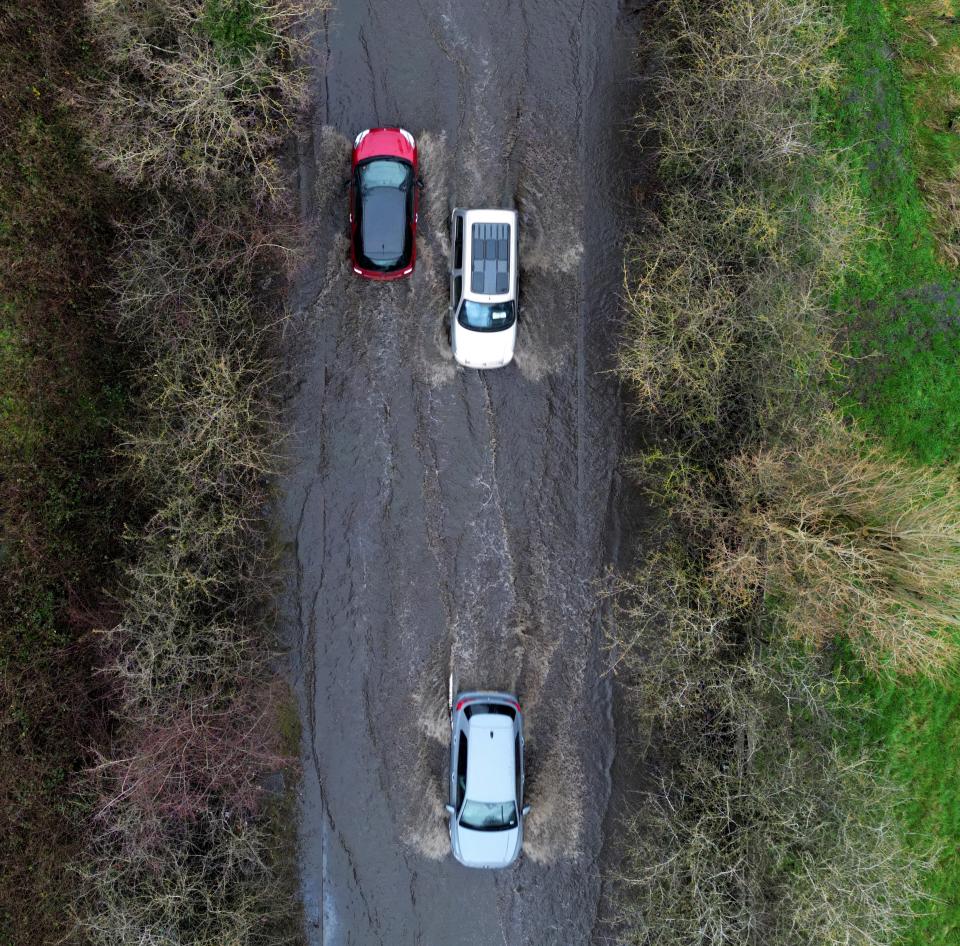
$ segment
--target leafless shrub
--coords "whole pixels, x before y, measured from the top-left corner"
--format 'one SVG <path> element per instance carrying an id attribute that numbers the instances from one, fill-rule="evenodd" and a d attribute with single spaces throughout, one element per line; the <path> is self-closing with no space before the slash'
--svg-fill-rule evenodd
<path id="1" fill-rule="evenodd" d="M 658 29 L 653 48 L 660 65 L 654 78 L 655 111 L 639 121 L 641 129 L 655 131 L 665 171 L 673 175 L 698 178 L 711 188 L 737 178 L 742 173 L 756 172 L 782 180 L 795 157 L 812 154 L 813 117 L 807 105 L 815 91 L 831 85 L 839 66 L 825 51 L 839 38 L 840 27 L 829 6 L 821 0 L 734 0 L 723 5 L 665 0 L 658 7 Z"/>
<path id="2" fill-rule="evenodd" d="M 93 775 L 101 789 L 97 818 L 110 822 L 117 806 L 131 801 L 148 823 L 160 818 L 194 821 L 221 803 L 231 811 L 254 815 L 260 808 L 263 776 L 290 763 L 282 752 L 277 719 L 278 707 L 285 694 L 278 685 L 257 685 L 248 681 L 228 697 L 213 689 L 204 696 L 173 705 L 168 719 L 152 717 L 136 733 L 136 741 L 117 757 L 102 758 Z"/>
<path id="3" fill-rule="evenodd" d="M 190 329 L 197 321 L 212 326 L 215 307 L 230 309 L 219 320 L 228 332 L 235 334 L 238 326 L 256 325 L 258 317 L 251 309 L 255 297 L 264 295 L 262 284 L 268 274 L 290 272 L 296 263 L 298 235 L 281 217 L 254 212 L 249 206 L 229 200 L 191 199 L 188 204 L 160 195 L 147 218 L 121 226 L 112 286 L 119 325 L 147 350 L 164 350 L 171 340 L 171 334 Z"/>
<path id="4" fill-rule="evenodd" d="M 732 278 L 722 259 L 715 258 L 686 227 L 698 220 L 692 202 L 681 209 L 690 215 L 685 222 L 676 217 L 653 240 L 660 245 L 656 259 L 648 259 L 640 274 L 626 287 L 627 336 L 620 350 L 620 368 L 634 386 L 638 408 L 649 409 L 661 424 L 693 442 L 712 439 L 739 428 L 752 436 L 769 429 L 803 405 L 813 383 L 831 370 L 832 332 L 807 280 L 791 280 L 791 274 L 774 266 L 745 280 Z M 681 208 L 675 204 L 669 212 L 678 214 Z"/>
<path id="5" fill-rule="evenodd" d="M 144 366 L 145 385 L 140 406 L 141 425 L 127 434 L 124 445 L 129 480 L 155 508 L 135 540 L 137 554 L 127 569 L 123 620 L 109 633 L 112 671 L 121 685 L 125 715 L 134 719 L 166 718 L 164 708 L 203 698 L 234 678 L 249 678 L 263 673 L 261 621 L 269 602 L 272 559 L 260 519 L 270 477 L 278 469 L 279 431 L 272 394 L 274 378 L 263 335 L 251 327 L 252 317 L 246 306 L 228 301 L 195 308 L 195 321 L 182 332 L 175 345 Z"/>
<path id="6" fill-rule="evenodd" d="M 270 476 L 276 470 L 278 452 L 268 348 L 246 304 L 212 298 L 194 306 L 193 316 L 169 347 L 142 368 L 141 425 L 128 434 L 124 445 L 130 481 L 155 510 L 132 540 L 121 621 L 105 634 L 106 668 L 116 689 L 117 735 L 91 776 L 97 814 L 93 860 L 85 869 L 94 889 L 82 923 L 95 943 L 226 942 L 249 945 L 266 940 L 259 932 L 278 906 L 268 903 L 272 881 L 263 861 L 270 833 L 257 822 L 236 827 L 235 818 L 258 815 L 263 776 L 290 764 L 280 746 L 278 712 L 284 694 L 270 683 L 268 621 L 273 560 L 261 516 Z M 221 818 L 213 848 L 191 851 L 190 839 L 212 818 Z"/>
<path id="7" fill-rule="evenodd" d="M 276 443 L 279 437 L 272 401 L 276 370 L 265 353 L 266 344 L 251 327 L 244 300 L 228 300 L 212 305 L 201 299 L 190 314 L 194 323 L 178 343 L 148 366 L 151 377 L 150 389 L 143 394 L 141 409 L 147 423 L 127 437 L 124 447 L 129 458 L 132 479 L 148 485 L 158 496 L 183 495 L 184 490 L 236 499 L 248 491 L 258 494 L 266 478 L 277 471 L 279 459 Z"/>
<path id="8" fill-rule="evenodd" d="M 937 669 L 951 656 L 931 625 L 955 625 L 959 573 L 956 486 L 945 476 L 925 476 L 887 458 L 825 413 L 824 381 L 836 365 L 826 302 L 865 228 L 859 198 L 841 161 L 816 149 L 813 100 L 833 79 L 829 47 L 839 34 L 830 9 L 815 0 L 665 0 L 658 6 L 649 112 L 638 121 L 640 135 L 661 150 L 660 192 L 652 223 L 628 258 L 625 277 L 626 329 L 620 367 L 637 392 L 637 407 L 655 416 L 655 446 L 634 462 L 639 475 L 669 511 L 676 538 L 620 585 L 612 660 L 645 769 L 644 791 L 625 820 L 624 860 L 609 892 L 615 937 L 624 944 L 723 946 L 890 943 L 912 911 L 925 863 L 909 853 L 897 828 L 897 795 L 851 747 L 838 748 L 837 686 L 817 647 L 845 632 L 875 666 L 887 659 L 900 669 Z M 804 642 L 789 641 L 784 625 Z"/>
<path id="9" fill-rule="evenodd" d="M 129 432 L 124 443 L 129 479 L 155 511 L 131 540 L 121 621 L 104 635 L 109 675 L 116 689 L 117 734 L 90 777 L 97 813 L 94 850 L 85 871 L 93 887 L 83 926 L 95 943 L 227 942 L 248 945 L 266 940 L 260 931 L 278 906 L 268 903 L 272 881 L 263 859 L 271 833 L 258 821 L 264 775 L 290 765 L 280 746 L 278 714 L 284 695 L 270 680 L 268 621 L 273 560 L 261 516 L 270 476 L 277 468 L 278 449 L 268 344 L 246 302 L 212 295 L 192 306 L 193 317 L 141 371 L 140 427 Z M 210 848 L 190 849 L 194 836 Z M 238 825 L 240 814 L 257 820 Z"/>
<path id="10" fill-rule="evenodd" d="M 270 623 L 275 563 L 264 519 L 271 479 L 278 470 L 277 369 L 274 354 L 282 316 L 270 296 L 271 281 L 288 269 L 293 254 L 273 152 L 297 106 L 302 80 L 290 69 L 291 31 L 301 13 L 297 0 L 88 0 L 87 8 L 109 69 L 105 84 L 93 90 L 93 145 L 116 176 L 142 188 L 152 205 L 140 222 L 121 228 L 114 286 L 118 324 L 142 357 L 134 378 L 138 421 L 123 436 L 127 481 L 137 495 L 144 520 L 130 531 L 120 620 L 103 634 L 104 671 L 114 694 L 115 729 L 90 775 L 90 794 L 95 813 L 93 839 L 81 869 L 89 896 L 78 912 L 81 929 L 96 946 L 196 943 L 241 946 L 281 942 L 278 923 L 292 912 L 270 860 L 277 837 L 264 802 L 264 777 L 289 765 L 281 744 L 279 717 L 288 697 L 272 680 Z M 226 31 L 208 18 L 225 13 L 234 18 Z"/>
<path id="11" fill-rule="evenodd" d="M 904 918 L 910 916 L 926 861 L 908 853 L 894 819 L 899 796 L 873 773 L 877 770 L 864 760 L 854 760 L 835 749 L 837 682 L 817 660 L 765 640 L 767 627 L 740 613 L 719 614 L 708 583 L 684 557 L 674 552 L 656 557 L 629 583 L 616 624 L 618 637 L 613 643 L 618 676 L 630 697 L 631 719 L 656 733 L 656 773 L 625 819 L 622 863 L 610 890 L 615 938 L 623 944 L 711 946 L 800 946 L 810 943 L 872 946 L 890 941 Z M 661 636 L 649 633 L 654 623 Z"/>
<path id="12" fill-rule="evenodd" d="M 666 0 L 659 6 L 655 47 L 658 67 L 651 81 L 650 108 L 638 119 L 639 133 L 657 147 L 664 190 L 654 222 L 628 255 L 625 285 L 626 330 L 619 365 L 636 390 L 638 409 L 652 412 L 672 435 L 694 443 L 734 436 L 758 436 L 806 404 L 816 382 L 833 369 L 832 331 L 822 301 L 840 266 L 849 262 L 864 222 L 856 192 L 843 165 L 816 153 L 809 101 L 833 79 L 827 50 L 839 29 L 826 6 L 813 0 L 738 0 L 720 5 Z"/>
<path id="13" fill-rule="evenodd" d="M 92 893 L 92 901 L 84 915 L 85 934 L 94 946 L 166 946 L 238 944 L 278 946 L 295 938 L 283 935 L 284 903 L 277 896 L 278 878 L 271 857 L 268 827 L 225 810 L 209 810 L 196 822 L 156 820 L 146 824 L 141 809 L 127 803 L 116 809 L 113 832 L 102 836 L 83 872 L 87 887 Z M 154 844 L 125 845 L 123 840 L 145 834 L 153 838 Z"/>
<path id="14" fill-rule="evenodd" d="M 618 583 L 614 590 L 616 625 L 620 635 L 612 643 L 613 669 L 629 707 L 634 739 L 645 744 L 655 728 L 667 726 L 678 716 L 701 711 L 701 702 L 707 692 L 704 681 L 719 654 L 730 644 L 730 614 L 724 611 L 706 583 L 695 580 L 679 546 L 654 553 L 643 567 Z"/>
<path id="15" fill-rule="evenodd" d="M 699 946 L 805 946 L 810 943 L 872 946 L 891 941 L 919 895 L 918 878 L 923 866 L 911 863 L 891 816 L 892 794 L 865 773 L 869 771 L 809 742 L 800 747 L 765 715 L 758 730 L 742 730 L 743 741 L 729 758 L 717 759 L 706 753 L 685 758 L 657 788 L 648 793 L 626 828 L 629 856 L 619 876 L 618 925 L 628 931 L 617 938 L 621 943 Z"/>
<path id="16" fill-rule="evenodd" d="M 202 0 L 87 0 L 88 18 L 111 73 L 91 98 L 90 108 L 95 127 L 91 140 L 104 167 L 129 183 L 207 189 L 228 186 L 234 177 L 260 200 L 273 201 L 281 199 L 284 186 L 273 154 L 303 96 L 303 80 L 288 68 L 293 51 L 292 29 L 304 11 L 298 0 L 258 0 L 253 28 L 257 38 L 236 49 L 220 49 L 209 26 L 210 4 Z"/>
<path id="17" fill-rule="evenodd" d="M 960 495 L 956 471 L 914 466 L 874 445 L 855 425 L 825 411 L 818 426 L 773 446 L 752 447 L 705 467 L 686 452 L 650 451 L 633 463 L 643 483 L 668 507 L 700 567 L 700 583 L 691 589 L 684 552 L 665 558 L 676 565 L 625 582 L 625 600 L 653 621 L 653 601 L 662 601 L 667 630 L 637 623 L 640 647 L 651 638 L 669 638 L 675 622 L 713 623 L 719 616 L 751 614 L 763 610 L 794 636 L 821 649 L 840 635 L 847 638 L 870 668 L 939 675 L 956 661 L 955 629 L 960 625 Z M 634 621 L 634 608 L 624 604 L 626 616 Z"/>

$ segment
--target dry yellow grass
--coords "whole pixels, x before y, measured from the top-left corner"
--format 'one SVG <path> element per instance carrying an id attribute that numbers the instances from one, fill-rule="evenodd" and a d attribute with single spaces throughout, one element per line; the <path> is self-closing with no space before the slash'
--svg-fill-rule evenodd
<path id="1" fill-rule="evenodd" d="M 711 552 L 710 573 L 719 594 L 741 598 L 755 590 L 762 594 L 795 635 L 820 646 L 829 643 L 838 633 L 847 636 L 867 663 L 877 669 L 888 664 L 900 672 L 940 673 L 956 661 L 960 615 L 960 489 L 956 472 L 913 466 L 884 452 L 835 418 L 825 416 L 821 430 L 798 447 L 766 449 L 732 458 L 724 468 L 724 485 L 732 499 Z"/>

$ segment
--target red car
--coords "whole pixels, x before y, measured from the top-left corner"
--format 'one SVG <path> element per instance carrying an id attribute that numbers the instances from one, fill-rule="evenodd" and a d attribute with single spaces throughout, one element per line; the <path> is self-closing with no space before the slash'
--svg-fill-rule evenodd
<path id="1" fill-rule="evenodd" d="M 415 265 L 419 191 L 423 185 L 418 175 L 417 147 L 414 137 L 403 128 L 378 128 L 363 131 L 356 137 L 353 150 L 350 190 L 351 255 L 354 272 L 363 277 L 382 280 L 396 279 L 411 274 Z"/>

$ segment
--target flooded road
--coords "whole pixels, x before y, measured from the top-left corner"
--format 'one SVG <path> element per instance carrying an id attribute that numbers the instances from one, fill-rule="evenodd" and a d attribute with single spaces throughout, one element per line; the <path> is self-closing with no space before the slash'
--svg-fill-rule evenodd
<path id="1" fill-rule="evenodd" d="M 314 23 L 310 131 L 298 145 L 301 213 L 312 240 L 292 297 L 300 328 L 290 340 L 290 466 L 280 510 L 280 530 L 291 559 L 285 615 L 293 677 L 304 719 L 301 845 L 302 884 L 311 943 L 449 946 L 590 943 L 601 885 L 598 866 L 614 741 L 603 644 L 603 574 L 617 536 L 616 495 L 623 418 L 618 387 L 609 373 L 622 260 L 616 202 L 623 194 L 618 168 L 631 39 L 616 0 L 343 0 Z M 524 855 L 512 869 L 496 872 L 466 870 L 450 857 L 444 806 L 448 744 L 447 683 L 451 672 L 458 687 L 516 691 L 526 713 L 529 816 Z M 487 374 L 455 368 L 445 337 L 449 211 L 454 206 L 516 206 L 521 216 L 521 312 L 515 365 Z M 361 128 L 396 123 L 417 135 L 426 187 L 421 204 L 417 269 L 411 279 L 385 285 L 359 280 L 350 271 L 345 233 L 350 141 Z"/>

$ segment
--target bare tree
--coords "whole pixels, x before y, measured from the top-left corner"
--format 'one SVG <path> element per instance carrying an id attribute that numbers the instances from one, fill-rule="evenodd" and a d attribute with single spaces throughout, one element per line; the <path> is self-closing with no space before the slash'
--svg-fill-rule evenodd
<path id="1" fill-rule="evenodd" d="M 89 19 L 111 73 L 89 98 L 95 129 L 91 139 L 103 166 L 130 183 L 208 189 L 230 186 L 232 178 L 262 201 L 282 200 L 284 189 L 274 154 L 303 98 L 303 82 L 290 68 L 294 30 L 304 10 L 296 0 L 261 0 L 248 6 L 253 20 L 248 29 L 253 38 L 237 49 L 218 44 L 210 21 L 212 5 L 200 0 L 86 0 Z"/>
<path id="2" fill-rule="evenodd" d="M 650 559 L 620 590 L 612 651 L 648 776 L 624 817 L 620 865 L 608 883 L 612 931 L 618 943 L 642 946 L 801 946 L 811 943 L 862 946 L 892 943 L 904 920 L 914 915 L 928 858 L 907 847 L 896 815 L 904 796 L 884 781 L 871 761 L 837 745 L 839 685 L 827 666 L 776 636 L 765 620 L 738 610 L 721 611 L 707 579 L 676 548 Z"/>

